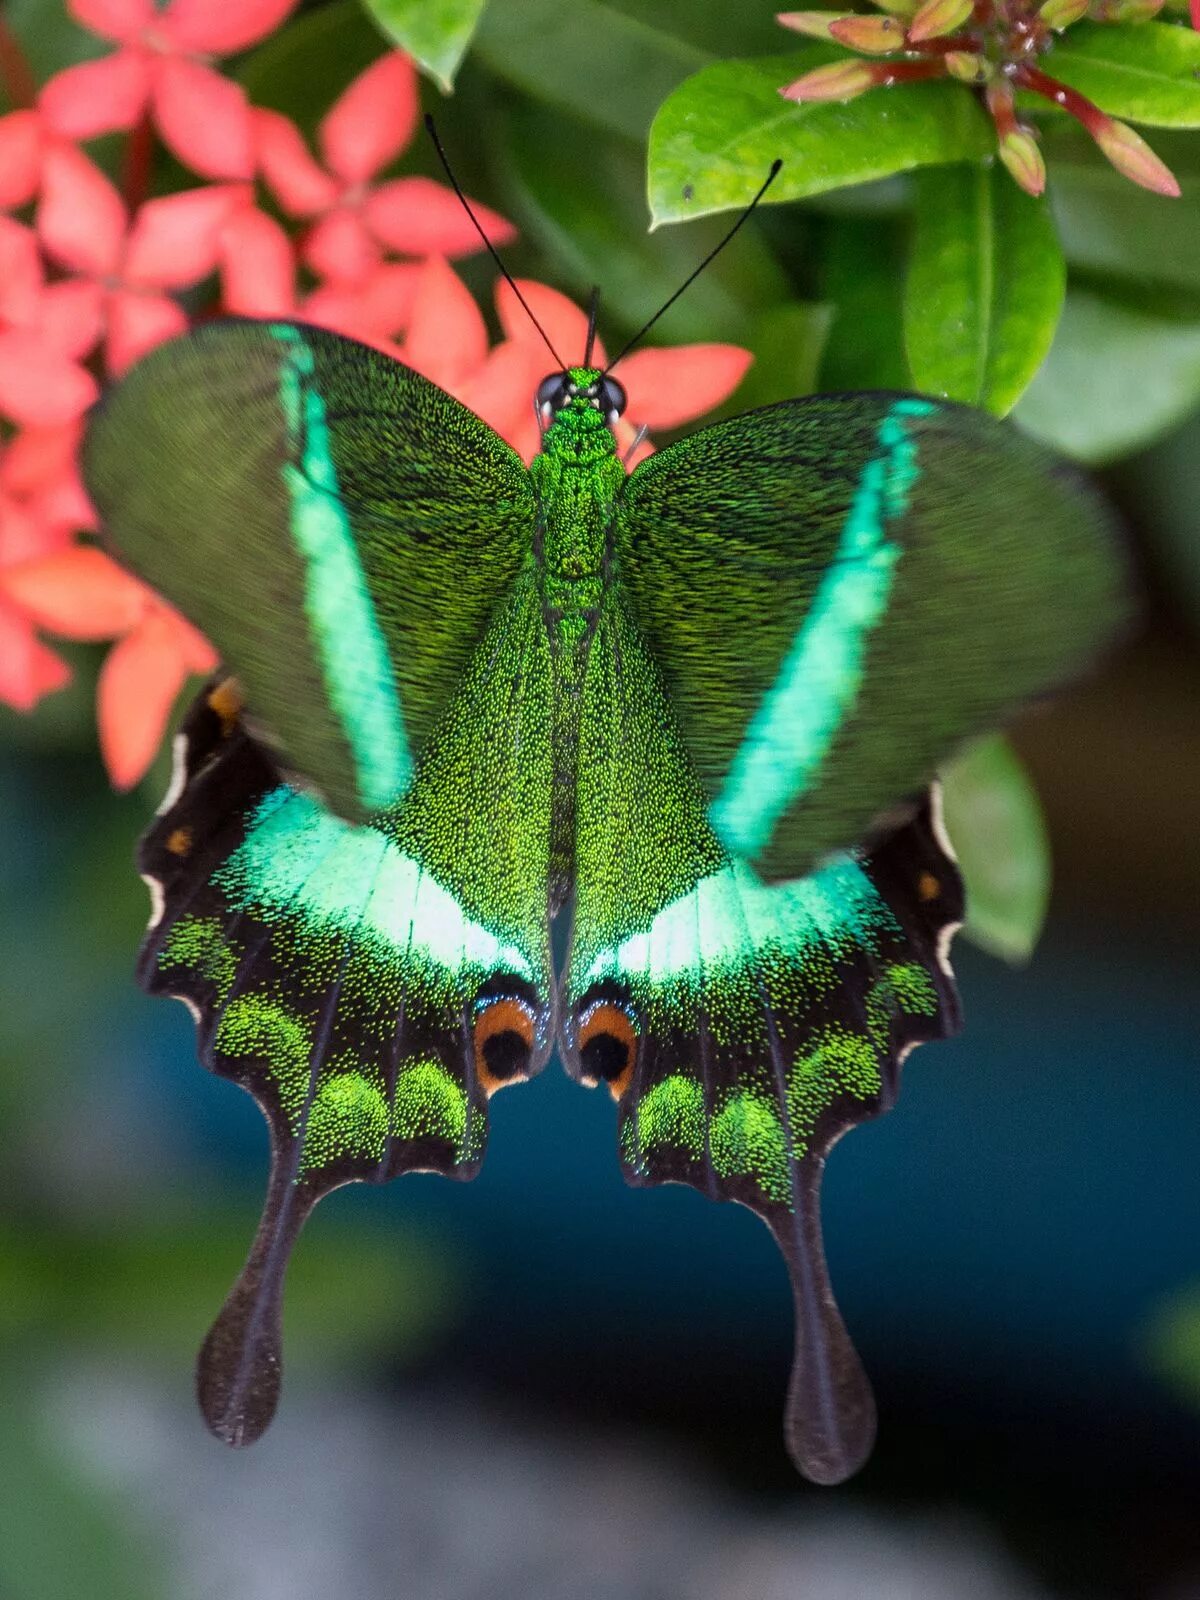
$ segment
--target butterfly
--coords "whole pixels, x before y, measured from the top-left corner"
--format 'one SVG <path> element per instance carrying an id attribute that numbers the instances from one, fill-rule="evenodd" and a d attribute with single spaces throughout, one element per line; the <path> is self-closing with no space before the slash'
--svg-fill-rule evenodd
<path id="1" fill-rule="evenodd" d="M 871 1390 L 834 1301 L 823 1256 L 818 1195 L 827 1150 L 846 1129 L 892 1105 L 907 1052 L 960 1026 L 947 948 L 963 914 L 963 890 L 940 818 L 935 772 L 957 745 L 1084 667 L 1122 623 L 1126 589 L 1111 520 L 1095 493 L 1039 445 L 983 414 L 912 394 L 870 393 L 795 399 L 714 424 L 624 470 L 612 429 L 626 401 L 610 370 L 559 364 L 537 391 L 543 446 L 529 468 L 484 422 L 418 373 L 372 348 L 294 321 L 208 323 L 145 358 L 100 406 L 86 438 L 85 479 L 115 550 L 210 635 L 228 669 L 201 693 L 177 735 L 172 787 L 139 849 L 154 908 L 137 970 L 146 990 L 183 999 L 195 1016 L 203 1063 L 252 1092 L 270 1124 L 272 1161 L 263 1219 L 247 1261 L 199 1356 L 198 1397 L 210 1428 L 232 1445 L 259 1437 L 279 1401 L 281 1290 L 288 1256 L 313 1203 L 336 1186 L 422 1170 L 468 1180 L 484 1158 L 491 1095 L 542 1070 L 555 1050 L 569 1075 L 612 1094 L 623 1175 L 636 1186 L 676 1181 L 757 1212 L 777 1239 L 794 1286 L 796 1345 L 784 1433 L 800 1472 L 823 1484 L 843 1480 L 869 1455 L 876 1425 Z"/>

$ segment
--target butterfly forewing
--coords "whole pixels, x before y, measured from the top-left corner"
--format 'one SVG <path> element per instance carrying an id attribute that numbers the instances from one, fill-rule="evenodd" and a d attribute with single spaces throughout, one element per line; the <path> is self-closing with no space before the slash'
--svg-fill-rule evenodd
<path id="1" fill-rule="evenodd" d="M 856 843 L 929 782 L 941 761 L 966 737 L 998 723 L 1023 701 L 1078 673 L 1125 620 L 1127 590 L 1108 515 L 1094 494 L 1044 449 L 981 413 L 916 397 L 884 394 L 815 397 L 781 404 L 715 425 L 645 460 L 632 475 L 616 512 L 616 555 L 639 625 L 657 661 L 723 843 L 771 878 L 795 877 L 833 849 Z"/>
<path id="2" fill-rule="evenodd" d="M 89 430 L 85 459 L 86 482 L 117 553 L 207 632 L 244 687 L 251 715 L 277 741 L 286 766 L 317 787 L 339 814 L 358 820 L 405 791 L 421 749 L 530 544 L 535 510 L 528 475 L 516 454 L 471 412 L 409 368 L 354 341 L 294 323 L 214 322 L 155 351 L 106 399 Z"/>

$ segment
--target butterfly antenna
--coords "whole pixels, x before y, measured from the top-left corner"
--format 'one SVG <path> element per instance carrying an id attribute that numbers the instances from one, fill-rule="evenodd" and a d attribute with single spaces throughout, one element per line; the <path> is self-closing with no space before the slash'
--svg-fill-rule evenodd
<path id="1" fill-rule="evenodd" d="M 595 339 L 598 308 L 600 296 L 599 286 L 593 286 L 589 301 L 586 343 L 584 356 L 582 364 L 584 368 L 591 368 L 593 350 Z"/>
<path id="2" fill-rule="evenodd" d="M 604 373 L 611 372 L 615 367 L 647 333 L 716 257 L 731 241 L 753 212 L 782 168 L 782 159 L 777 158 L 773 163 L 765 180 L 732 227 L 691 273 L 684 282 L 608 364 Z"/>
<path id="3" fill-rule="evenodd" d="M 436 128 L 432 114 L 426 114 L 424 120 L 425 128 L 432 141 L 441 164 L 460 202 L 496 265 L 553 357 L 558 369 L 564 372 L 568 370 L 488 236 L 480 223 L 454 174 Z"/>

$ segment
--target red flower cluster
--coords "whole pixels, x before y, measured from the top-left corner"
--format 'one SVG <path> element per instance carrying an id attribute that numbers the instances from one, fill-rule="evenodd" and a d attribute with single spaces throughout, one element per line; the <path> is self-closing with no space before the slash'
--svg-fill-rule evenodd
<path id="1" fill-rule="evenodd" d="M 482 315 L 447 260 L 483 247 L 452 190 L 423 177 L 380 178 L 413 138 L 421 109 L 413 64 L 402 52 L 387 52 L 351 83 L 318 126 L 319 161 L 286 116 L 250 105 L 241 87 L 218 71 L 213 59 L 245 50 L 285 23 L 299 0 L 66 0 L 73 18 L 118 47 L 97 61 L 66 69 L 36 91 L 0 16 L 0 66 L 14 111 L 0 119 L 0 700 L 23 711 L 67 681 L 70 669 L 41 636 L 115 641 L 100 671 L 97 713 L 102 754 L 115 785 L 128 788 L 145 773 L 185 679 L 216 666 L 214 651 L 186 620 L 89 540 L 95 522 L 76 468 L 84 414 L 101 387 L 156 345 L 213 311 L 302 318 L 375 344 L 402 358 L 472 406 L 529 457 L 538 442 L 531 397 L 548 364 L 543 345 L 505 285 L 497 298 L 505 340 L 491 351 Z M 634 425 L 672 427 L 718 404 L 737 384 L 751 357 L 729 346 L 695 346 L 676 351 L 643 351 L 621 365 Z M 584 314 L 551 290 L 527 282 L 522 290 L 568 359 L 584 349 Z M 156 137 L 204 183 L 160 198 L 145 199 Z M 114 130 L 128 134 L 120 189 L 80 145 Z M 514 236 L 506 220 L 477 204 L 481 225 L 498 245 Z M 289 227 L 259 205 L 264 190 Z"/>

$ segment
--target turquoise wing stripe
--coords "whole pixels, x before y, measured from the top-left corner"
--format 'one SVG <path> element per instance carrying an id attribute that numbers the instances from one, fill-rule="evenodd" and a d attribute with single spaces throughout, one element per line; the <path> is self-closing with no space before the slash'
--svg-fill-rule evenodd
<path id="1" fill-rule="evenodd" d="M 926 401 L 898 400 L 883 418 L 878 435 L 879 452 L 865 467 L 829 568 L 775 680 L 757 708 L 710 814 L 716 832 L 730 853 L 754 859 L 764 850 L 780 817 L 815 778 L 843 720 L 859 694 L 868 637 L 885 613 L 901 546 L 887 538 L 887 524 L 905 513 L 910 489 L 918 475 L 916 447 L 905 428 L 903 418 L 930 415 L 936 408 Z"/>
<path id="2" fill-rule="evenodd" d="M 340 499 L 324 404 L 312 380 L 316 361 L 300 330 L 287 324 L 272 324 L 269 331 L 288 351 L 281 370 L 281 401 L 290 441 L 300 456 L 301 469 L 288 462 L 283 470 L 292 510 L 291 531 L 305 563 L 305 607 L 332 706 L 345 734 L 354 761 L 357 793 L 366 809 L 381 808 L 406 789 L 412 776 L 412 761 L 392 665 L 371 599 L 350 523 Z"/>
<path id="3" fill-rule="evenodd" d="M 283 785 L 267 794 L 248 820 L 246 838 L 214 874 L 213 882 L 226 893 L 233 908 L 270 921 L 299 916 L 313 936 L 320 930 L 353 935 L 369 947 L 374 941 L 384 962 L 399 952 L 453 973 L 468 967 L 483 973 L 506 967 L 533 981 L 538 976 L 529 955 L 468 916 L 455 898 L 376 828 L 350 824 L 332 815 L 310 796 Z"/>

